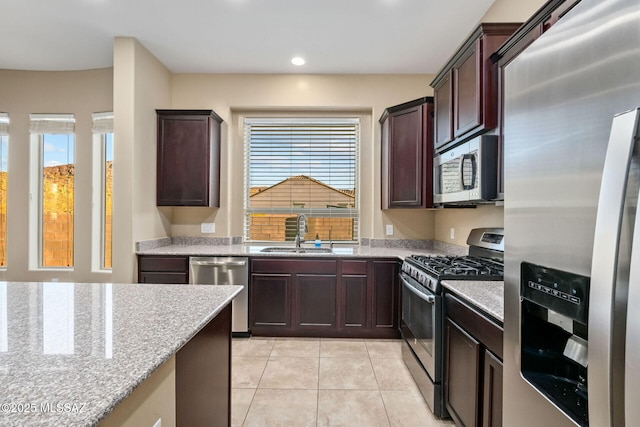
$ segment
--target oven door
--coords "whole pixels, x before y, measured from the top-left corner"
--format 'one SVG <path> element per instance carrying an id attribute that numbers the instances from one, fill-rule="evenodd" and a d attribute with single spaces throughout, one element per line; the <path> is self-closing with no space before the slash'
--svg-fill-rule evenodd
<path id="1" fill-rule="evenodd" d="M 399 276 L 402 284 L 402 306 L 401 329 L 404 338 L 430 377 L 432 383 L 440 383 L 442 375 L 441 368 L 442 353 L 441 296 L 434 294 L 407 275 L 403 273 Z"/>

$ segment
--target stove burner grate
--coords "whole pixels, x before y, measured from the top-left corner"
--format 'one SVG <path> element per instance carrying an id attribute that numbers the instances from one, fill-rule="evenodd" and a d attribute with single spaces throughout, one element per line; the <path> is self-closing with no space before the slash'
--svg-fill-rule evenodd
<path id="1" fill-rule="evenodd" d="M 413 264 L 437 277 L 442 276 L 452 277 L 459 276 L 503 276 L 503 266 L 501 262 L 493 259 L 468 256 L 459 257 L 445 256 L 432 256 L 412 255 L 411 257 Z"/>

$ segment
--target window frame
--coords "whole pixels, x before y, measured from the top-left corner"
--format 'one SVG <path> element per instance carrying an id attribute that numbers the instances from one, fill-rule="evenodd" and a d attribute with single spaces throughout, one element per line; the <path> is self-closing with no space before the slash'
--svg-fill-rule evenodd
<path id="1" fill-rule="evenodd" d="M 52 115 L 30 114 L 30 145 L 29 188 L 28 239 L 29 245 L 28 270 L 33 271 L 75 271 L 75 239 L 76 235 L 75 218 L 76 207 L 75 198 L 75 176 L 74 180 L 74 196 L 73 219 L 74 237 L 72 243 L 72 266 L 44 266 L 44 242 L 43 219 L 44 212 L 43 195 L 44 186 L 43 178 L 44 166 L 43 161 L 44 143 L 45 135 L 62 134 L 73 136 L 73 153 L 74 165 L 76 165 L 77 153 L 77 140 L 75 130 L 75 114 L 56 114 Z M 46 122 L 51 121 L 49 128 Z"/>
<path id="2" fill-rule="evenodd" d="M 107 156 L 106 151 L 107 135 L 111 135 L 112 151 L 114 142 L 113 127 L 113 112 L 93 113 L 92 164 L 92 216 L 91 267 L 93 272 L 112 272 L 112 267 L 105 267 L 106 241 L 106 172 L 105 168 Z"/>
<path id="3" fill-rule="evenodd" d="M 8 113 L 0 113 L 0 172 L 6 173 L 5 177 L 8 182 L 8 165 L 9 137 L 8 130 L 10 121 Z M 4 199 L 0 199 L 0 205 L 4 203 L 5 211 L 4 224 L 3 222 L 5 240 L 4 255 L 4 263 L 0 262 L 0 270 L 6 270 L 7 268 L 8 249 L 7 240 L 7 215 L 8 205 L 7 201 L 8 191 L 7 187 Z M 6 171 L 2 166 L 2 161 L 6 162 Z"/>
<path id="4" fill-rule="evenodd" d="M 244 195 L 243 200 L 243 241 L 250 243 L 261 243 L 288 242 L 285 229 L 285 240 L 270 240 L 250 239 L 251 230 L 249 217 L 255 213 L 296 215 L 300 213 L 305 215 L 309 218 L 317 217 L 328 218 L 350 218 L 354 220 L 352 238 L 347 240 L 331 239 L 341 243 L 353 244 L 359 241 L 361 217 L 360 206 L 360 194 L 361 190 L 360 179 L 360 152 L 362 144 L 362 129 L 363 123 L 367 123 L 365 114 L 358 112 L 332 112 L 324 111 L 316 113 L 311 112 L 305 113 L 261 114 L 254 114 L 246 113 L 239 116 L 239 123 L 241 131 L 244 157 L 243 180 Z M 247 132 L 249 126 L 253 123 L 268 123 L 273 122 L 281 124 L 288 122 L 297 125 L 307 123 L 323 123 L 334 122 L 342 124 L 353 123 L 355 138 L 353 176 L 355 193 L 353 203 L 353 207 L 336 209 L 336 206 L 323 208 L 311 207 L 297 207 L 294 200 L 290 207 L 250 208 L 249 203 L 251 195 L 250 180 L 250 138 Z M 340 188 L 331 187 L 337 190 Z M 304 204 L 300 202 L 296 204 Z"/>

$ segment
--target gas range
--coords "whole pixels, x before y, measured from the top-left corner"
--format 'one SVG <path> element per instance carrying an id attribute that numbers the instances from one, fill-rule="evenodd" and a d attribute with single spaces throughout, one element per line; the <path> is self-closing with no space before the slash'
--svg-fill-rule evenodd
<path id="1" fill-rule="evenodd" d="M 503 280 L 504 229 L 485 228 L 471 230 L 467 242 L 469 246 L 469 255 L 460 257 L 411 255 L 404 260 L 400 277 L 402 293 L 402 311 L 400 327 L 404 341 L 402 353 L 403 358 L 423 397 L 435 416 L 441 418 L 448 415 L 444 402 L 444 313 L 441 281 L 446 279 L 451 280 Z"/>
<path id="2" fill-rule="evenodd" d="M 439 294 L 442 280 L 503 280 L 504 231 L 500 229 L 485 229 L 472 229 L 467 242 L 470 246 L 468 256 L 437 256 L 411 255 L 405 259 L 401 268 L 403 272 L 434 293 Z"/>

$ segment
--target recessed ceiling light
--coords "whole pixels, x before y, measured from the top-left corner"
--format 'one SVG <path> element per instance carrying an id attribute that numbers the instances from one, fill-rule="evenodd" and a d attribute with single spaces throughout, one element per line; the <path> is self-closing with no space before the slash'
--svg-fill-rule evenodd
<path id="1" fill-rule="evenodd" d="M 299 66 L 301 66 L 305 64 L 305 59 L 301 57 L 297 56 L 291 59 L 291 63 L 294 65 Z"/>

